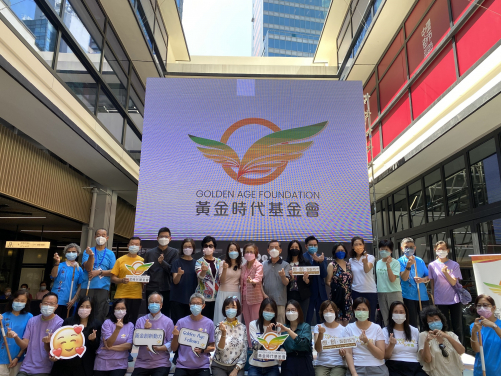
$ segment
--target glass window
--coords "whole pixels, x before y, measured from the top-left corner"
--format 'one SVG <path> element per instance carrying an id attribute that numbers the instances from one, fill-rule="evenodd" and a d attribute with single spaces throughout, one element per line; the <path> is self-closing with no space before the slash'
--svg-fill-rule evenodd
<path id="1" fill-rule="evenodd" d="M 353 12 L 352 23 L 357 30 L 362 20 L 368 4 L 371 0 L 359 0 L 358 5 L 357 3 L 356 7 Z M 354 4 L 354 2 L 351 3 Z"/>
<path id="2" fill-rule="evenodd" d="M 411 227 L 416 227 L 425 224 L 424 202 L 425 202 L 423 193 L 421 185 L 421 180 L 419 180 L 408 186 L 409 193 L 410 213 Z"/>
<path id="3" fill-rule="evenodd" d="M 99 71 L 102 45 L 102 35 L 81 2 L 76 2 L 75 0 L 71 0 L 67 2 L 64 8 L 63 22 L 71 33 L 89 59 Z"/>
<path id="4" fill-rule="evenodd" d="M 46 63 L 52 67 L 53 58 L 57 33 L 55 28 L 35 2 L 34 0 L 27 0 L 23 2 L 11 2 L 10 11 L 18 18 L 8 17 L 11 24 L 22 36 L 28 43 L 42 58 Z M 1 9 L 5 8 L 0 6 Z"/>
<path id="5" fill-rule="evenodd" d="M 487 254 L 497 254 L 501 253 L 501 219 L 496 219 L 488 221 L 479 224 L 481 238 L 482 248 L 482 253 Z"/>
<path id="6" fill-rule="evenodd" d="M 388 199 L 388 209 L 389 223 L 389 227 L 390 233 L 395 233 L 394 214 L 393 208 L 392 199 L 390 196 Z"/>
<path id="7" fill-rule="evenodd" d="M 94 17 L 94 18 L 101 29 L 104 30 L 105 21 L 105 17 L 103 12 L 98 4 L 97 0 L 85 0 L 86 3 L 90 11 Z"/>
<path id="8" fill-rule="evenodd" d="M 472 240 L 472 233 L 469 225 L 454 229 L 453 232 L 454 249 L 455 261 L 459 263 L 463 279 L 462 280 L 462 284 L 470 293 L 473 296 L 477 295 L 476 291 L 471 258 L 469 256 L 475 253 Z"/>
<path id="9" fill-rule="evenodd" d="M 445 217 L 444 195 L 442 183 L 440 174 L 440 170 L 436 170 L 425 177 L 425 189 L 426 201 L 428 217 L 428 222 L 436 221 Z"/>
<path id="10" fill-rule="evenodd" d="M 97 117 L 116 139 L 120 143 L 122 143 L 123 125 L 123 117 L 118 111 L 116 107 L 109 97 L 104 93 L 103 89 L 101 89 L 99 97 L 97 112 Z"/>
<path id="11" fill-rule="evenodd" d="M 131 82 L 134 88 L 134 89 L 138 95 L 140 100 L 144 105 L 145 101 L 145 90 L 141 82 L 134 69 L 132 71 L 131 78 Z"/>
<path id="12" fill-rule="evenodd" d="M 383 111 L 386 107 L 393 99 L 398 92 L 403 88 L 407 81 L 407 71 L 405 59 L 405 50 L 402 50 L 398 55 L 382 79 L 379 84 L 379 91 L 381 111 Z"/>
<path id="13" fill-rule="evenodd" d="M 445 232 L 440 232 L 431 235 L 431 244 L 430 244 L 433 250 L 433 254 L 434 254 L 434 250 L 435 244 L 439 241 L 443 241 L 450 245 L 447 237 L 447 233 Z"/>
<path id="14" fill-rule="evenodd" d="M 107 41 L 109 45 L 113 50 L 114 54 L 117 56 L 119 61 L 126 72 L 128 72 L 129 68 L 129 61 L 126 54 L 121 45 L 117 37 L 110 24 L 109 23 L 107 28 L 106 35 Z"/>
<path id="15" fill-rule="evenodd" d="M 134 160 L 139 164 L 140 163 L 141 149 L 142 143 L 140 139 L 129 124 L 127 122 L 127 127 L 125 141 L 125 145 L 124 143 L 125 148 L 129 153 Z"/>
<path id="16" fill-rule="evenodd" d="M 470 170 L 473 187 L 474 203 L 475 207 L 499 201 L 501 200 L 501 182 L 494 138 L 493 138 L 469 152 L 470 164 Z"/>
<path id="17" fill-rule="evenodd" d="M 389 234 L 388 227 L 388 217 L 387 204 L 386 199 L 382 199 L 384 200 L 381 200 L 381 208 L 383 219 L 383 235 L 387 235 Z"/>
<path id="18" fill-rule="evenodd" d="M 351 34 L 350 30 L 348 30 L 341 42 L 338 46 L 338 63 L 340 67 L 345 58 L 349 48 L 352 41 Z"/>
<path id="19" fill-rule="evenodd" d="M 97 88 L 97 84 L 91 75 L 75 55 L 64 39 L 61 39 L 60 44 L 58 58 L 56 65 L 56 71 L 61 78 L 70 88 L 73 92 L 85 105 L 93 114 L 95 111 Z"/>
<path id="20" fill-rule="evenodd" d="M 421 237 L 414 238 L 414 240 L 416 248 L 415 255 L 423 259 L 426 264 L 434 260 L 431 257 L 430 248 L 427 244 L 426 240 L 426 236 L 423 236 Z"/>
<path id="21" fill-rule="evenodd" d="M 465 164 L 463 155 L 450 162 L 444 166 L 445 177 L 449 215 L 455 215 L 466 211 L 469 207 L 468 188 L 467 184 Z"/>
<path id="22" fill-rule="evenodd" d="M 409 228 L 408 219 L 408 208 L 407 197 L 405 188 L 393 195 L 393 199 L 395 204 L 395 212 L 396 230 L 399 231 L 405 230 Z"/>
<path id="23" fill-rule="evenodd" d="M 126 88 L 127 84 L 127 78 L 125 74 L 120 66 L 116 60 L 115 56 L 111 52 L 108 46 L 105 51 L 105 56 L 103 62 L 103 69 L 102 73 L 103 79 L 109 86 L 113 93 L 122 105 L 125 106 L 126 102 L 127 92 Z"/>
<path id="24" fill-rule="evenodd" d="M 129 102 L 128 111 L 129 115 L 132 119 L 141 133 L 142 133 L 143 129 L 144 113 L 144 107 L 138 97 L 133 88 L 131 88 Z"/>
<path id="25" fill-rule="evenodd" d="M 379 237 L 383 237 L 383 224 L 382 219 L 381 202 L 377 202 L 376 205 L 377 209 L 376 216 L 374 216 L 374 205 L 372 202 L 371 205 L 373 229 L 374 234 L 376 231 L 376 222 L 374 221 L 377 221 L 377 233 Z"/>

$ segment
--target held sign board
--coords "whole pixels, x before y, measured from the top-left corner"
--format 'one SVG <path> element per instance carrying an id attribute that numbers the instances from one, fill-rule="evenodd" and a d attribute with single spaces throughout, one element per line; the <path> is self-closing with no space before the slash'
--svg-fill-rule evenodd
<path id="1" fill-rule="evenodd" d="M 50 242 L 30 241 L 6 241 L 6 248 L 14 248 L 35 249 L 49 249 L 50 247 Z"/>
<path id="2" fill-rule="evenodd" d="M 319 266 L 313 266 L 309 267 L 292 267 L 292 275 L 304 275 L 302 274 L 307 273 L 310 275 L 320 275 L 320 270 Z"/>
<path id="3" fill-rule="evenodd" d="M 85 342 L 85 337 L 83 333 L 84 325 L 74 325 L 72 326 L 64 326 L 57 329 L 51 337 L 50 342 L 50 354 L 57 359 L 71 359 L 77 357 L 77 356 L 81 358 L 85 353 L 86 349 Z"/>
<path id="4" fill-rule="evenodd" d="M 285 341 L 289 337 L 288 333 L 283 335 L 273 332 L 269 332 L 264 334 L 263 338 L 259 337 L 257 338 L 259 342 L 266 350 L 258 350 L 258 359 L 286 360 L 286 352 L 281 351 L 277 351 L 278 349 Z"/>
<path id="5" fill-rule="evenodd" d="M 205 349 L 207 347 L 209 338 L 209 333 L 202 332 L 185 328 L 181 328 L 179 332 L 180 332 L 178 340 L 178 344 L 191 347 L 192 351 L 199 357 L 200 355 L 195 352 L 195 348 Z"/>
<path id="6" fill-rule="evenodd" d="M 356 347 L 356 337 L 346 337 L 344 338 L 332 338 L 324 340 L 321 341 L 323 351 L 324 350 L 332 349 L 351 348 Z"/>
<path id="7" fill-rule="evenodd" d="M 146 263 L 146 264 L 141 261 L 137 261 L 130 265 L 126 265 L 127 270 L 131 273 L 130 275 L 126 275 L 125 278 L 126 278 L 131 282 L 137 282 L 148 283 L 150 279 L 150 275 L 142 275 L 154 264 L 152 263 Z"/>
<path id="8" fill-rule="evenodd" d="M 157 354 L 154 350 L 152 346 L 162 346 L 164 342 L 165 332 L 161 329 L 134 329 L 133 344 L 136 346 L 147 346 L 152 353 Z"/>
<path id="9" fill-rule="evenodd" d="M 498 271 L 501 269 L 501 254 L 484 254 L 482 255 L 471 255 L 477 290 L 478 294 L 485 294 L 490 296 L 494 299 L 497 308 L 496 313 L 499 319 L 501 312 L 501 279 Z"/>

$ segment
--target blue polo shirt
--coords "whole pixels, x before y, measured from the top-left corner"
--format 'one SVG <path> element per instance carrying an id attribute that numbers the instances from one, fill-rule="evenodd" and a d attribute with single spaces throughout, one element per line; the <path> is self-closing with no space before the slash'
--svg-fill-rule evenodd
<path id="1" fill-rule="evenodd" d="M 6 334 L 9 328 L 18 334 L 19 338 L 23 338 L 24 334 L 27 324 L 28 320 L 34 316 L 30 313 L 19 314 L 18 317 L 11 312 L 6 312 L 2 315 Z M 0 336 L 0 364 L 10 364 L 8 357 L 4 340 L 2 336 Z M 7 338 L 7 341 L 12 358 L 16 357 L 20 351 L 20 347 L 16 343 L 14 338 Z M 20 362 L 24 361 L 24 352 L 19 361 Z"/>
<path id="2" fill-rule="evenodd" d="M 420 257 L 415 256 L 416 264 L 412 266 L 410 272 L 408 281 L 401 280 L 402 294 L 403 298 L 411 300 L 419 300 L 417 290 L 417 285 L 414 279 L 416 275 L 415 271 L 417 267 L 417 277 L 423 278 L 428 276 L 428 269 L 424 261 Z M 427 292 L 426 284 L 422 283 L 419 285 L 420 291 L 421 301 L 427 301 L 429 300 Z M 405 255 L 397 259 L 400 263 L 400 271 L 403 272 L 406 270 L 408 259 Z"/>
<path id="3" fill-rule="evenodd" d="M 86 274 L 78 264 L 75 269 L 70 266 L 68 266 L 66 262 L 61 262 L 58 267 L 58 273 L 56 278 L 55 278 L 51 292 L 58 294 L 58 305 L 66 305 L 70 299 L 72 299 L 76 294 L 78 287 L 82 283 L 84 274 Z M 71 293 L 71 298 L 70 294 L 72 278 L 73 278 L 73 287 Z M 75 271 L 74 278 L 73 275 L 73 271 Z M 53 279 L 52 275 L 50 278 Z"/>
<path id="4" fill-rule="evenodd" d="M 116 258 L 114 252 L 106 248 L 101 251 L 97 251 L 94 247 L 90 249 L 94 252 L 94 263 L 93 270 L 111 270 L 116 262 Z M 91 280 L 90 285 L 90 289 L 104 289 L 109 290 L 111 277 L 103 277 L 97 276 Z M 88 281 L 88 273 L 84 273 L 83 282 L 82 280 L 81 288 L 82 290 L 87 289 Z M 88 260 L 89 256 L 85 251 L 82 258 L 82 265 Z"/>

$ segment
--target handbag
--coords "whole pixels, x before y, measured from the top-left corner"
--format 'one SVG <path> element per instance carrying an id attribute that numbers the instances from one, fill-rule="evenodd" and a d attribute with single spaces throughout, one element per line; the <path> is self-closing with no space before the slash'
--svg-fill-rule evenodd
<path id="1" fill-rule="evenodd" d="M 453 287 L 460 300 L 460 302 L 464 305 L 465 305 L 469 304 L 472 300 L 471 294 L 458 282 L 456 282 L 456 283 Z"/>

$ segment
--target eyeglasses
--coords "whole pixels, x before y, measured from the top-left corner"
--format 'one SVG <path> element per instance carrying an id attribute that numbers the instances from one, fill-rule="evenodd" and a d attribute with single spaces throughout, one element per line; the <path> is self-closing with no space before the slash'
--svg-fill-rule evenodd
<path id="1" fill-rule="evenodd" d="M 214 248 L 214 245 L 205 245 L 205 247 L 210 248 Z"/>
<path id="2" fill-rule="evenodd" d="M 490 308 L 493 306 L 490 304 L 480 304 L 476 306 L 477 309 L 486 308 Z"/>
<path id="3" fill-rule="evenodd" d="M 446 357 L 450 356 L 449 355 L 448 352 L 447 352 L 444 344 L 439 344 L 439 347 L 441 351 L 443 356 Z"/>

